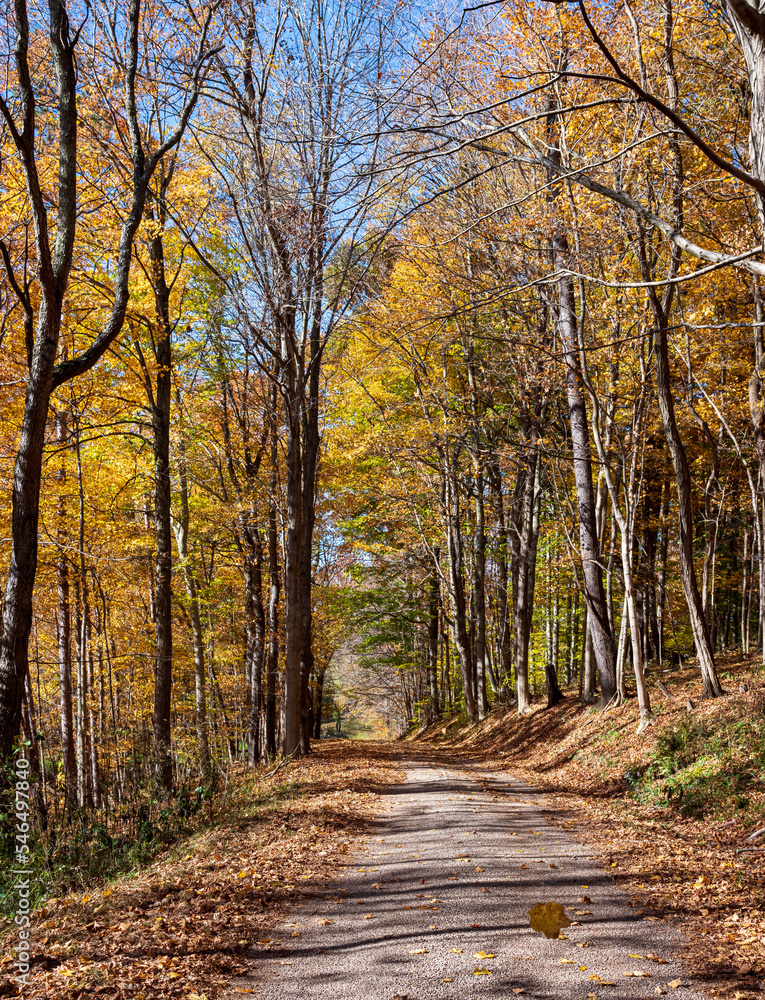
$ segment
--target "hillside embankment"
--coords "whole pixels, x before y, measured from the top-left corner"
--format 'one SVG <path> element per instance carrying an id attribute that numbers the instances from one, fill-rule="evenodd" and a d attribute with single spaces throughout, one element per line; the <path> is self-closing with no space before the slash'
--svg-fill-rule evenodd
<path id="1" fill-rule="evenodd" d="M 455 715 L 407 737 L 467 757 L 482 769 L 511 772 L 546 793 L 548 822 L 563 825 L 604 855 L 613 877 L 631 897 L 632 904 L 679 926 L 685 937 L 685 959 L 698 977 L 719 982 L 718 994 L 742 998 L 762 991 L 765 980 L 765 678 L 762 667 L 743 657 L 722 658 L 718 668 L 727 694 L 719 699 L 701 700 L 701 683 L 692 665 L 654 673 L 649 682 L 655 721 L 643 735 L 637 736 L 638 716 L 634 700 L 603 712 L 580 704 L 574 694 L 550 709 L 535 705 L 530 715 L 520 718 L 511 709 L 494 710 L 484 722 L 469 727 Z"/>

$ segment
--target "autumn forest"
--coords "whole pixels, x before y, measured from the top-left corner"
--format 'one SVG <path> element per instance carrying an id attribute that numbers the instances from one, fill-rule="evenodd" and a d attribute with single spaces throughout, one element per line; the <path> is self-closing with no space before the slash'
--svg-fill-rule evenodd
<path id="1" fill-rule="evenodd" d="M 690 667 L 710 701 L 727 692 L 721 664 L 732 651 L 762 664 L 765 645 L 765 17 L 755 0 L 499 0 L 470 7 L 369 0 L 45 0 L 7 0 L 3 25 L 0 97 L 0 557 L 3 585 L 0 654 L 0 751 L 7 780 L 20 746 L 30 757 L 37 817 L 107 816 L 141 796 L 182 796 L 191 810 L 221 786 L 230 770 L 307 756 L 323 735 L 395 737 L 449 715 L 476 724 L 498 708 L 520 717 L 566 698 L 605 712 L 631 703 L 640 735 L 650 731 L 663 668 Z"/>

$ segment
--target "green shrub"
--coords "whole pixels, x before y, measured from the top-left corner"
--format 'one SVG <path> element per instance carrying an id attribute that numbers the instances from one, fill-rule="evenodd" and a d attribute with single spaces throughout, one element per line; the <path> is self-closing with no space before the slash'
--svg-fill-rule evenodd
<path id="1" fill-rule="evenodd" d="M 628 796 L 646 804 L 674 810 L 685 816 L 701 819 L 707 816 L 731 817 L 752 808 L 752 793 L 765 789 L 765 721 L 759 712 L 748 717 L 725 722 L 716 729 L 691 717 L 660 734 L 651 760 L 646 768 L 625 775 Z"/>

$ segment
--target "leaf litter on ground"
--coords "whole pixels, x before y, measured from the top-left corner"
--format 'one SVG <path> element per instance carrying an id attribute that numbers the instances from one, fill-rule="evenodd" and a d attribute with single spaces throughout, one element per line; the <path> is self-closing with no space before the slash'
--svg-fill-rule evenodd
<path id="1" fill-rule="evenodd" d="M 237 771 L 230 780 L 234 789 L 226 814 L 216 818 L 215 824 L 172 846 L 133 877 L 124 877 L 108 885 L 49 901 L 32 916 L 35 933 L 29 984 L 23 991 L 24 1000 L 49 1000 L 65 990 L 78 998 L 102 997 L 111 1000 L 167 1000 L 198 995 L 214 1000 L 231 979 L 249 971 L 248 949 L 270 950 L 273 941 L 269 935 L 290 903 L 341 872 L 345 859 L 380 807 L 378 789 L 401 779 L 385 748 L 367 742 L 341 745 L 317 743 L 312 756 L 291 762 L 270 778 L 265 769 Z M 6 920 L 0 924 L 0 995 L 14 995 L 14 926 Z"/>

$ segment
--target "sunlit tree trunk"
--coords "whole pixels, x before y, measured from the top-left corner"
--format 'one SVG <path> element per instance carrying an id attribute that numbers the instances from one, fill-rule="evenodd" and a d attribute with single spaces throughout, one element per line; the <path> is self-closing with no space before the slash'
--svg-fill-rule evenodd
<path id="1" fill-rule="evenodd" d="M 78 802 L 77 763 L 74 745 L 74 727 L 72 701 L 72 659 L 69 561 L 67 553 L 69 539 L 66 521 L 67 517 L 65 492 L 66 478 L 65 460 L 62 453 L 61 466 L 56 476 L 60 490 L 57 504 L 58 528 L 57 533 L 57 570 L 58 592 L 57 634 L 60 686 L 60 716 L 61 738 L 66 804 L 70 810 Z M 63 449 L 69 444 L 68 413 L 62 410 L 56 413 L 56 437 L 58 446 Z"/>
<path id="2" fill-rule="evenodd" d="M 199 583 L 188 544 L 189 518 L 188 478 L 186 468 L 186 445 L 182 435 L 179 451 L 179 493 L 180 515 L 174 522 L 175 537 L 189 605 L 189 619 L 191 628 L 195 679 L 195 722 L 201 781 L 209 785 L 213 781 L 208 736 L 208 727 L 206 697 L 206 673 L 204 639 L 200 610 Z M 180 394 L 176 396 L 179 412 L 181 408 Z"/>

